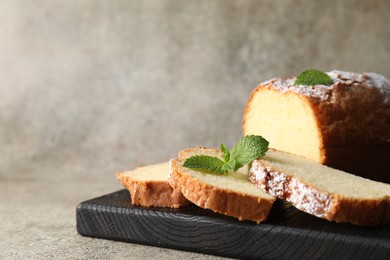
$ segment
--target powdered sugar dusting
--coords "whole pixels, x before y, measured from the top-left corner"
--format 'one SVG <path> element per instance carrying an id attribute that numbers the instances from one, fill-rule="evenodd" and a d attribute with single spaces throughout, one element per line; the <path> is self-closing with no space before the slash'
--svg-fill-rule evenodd
<path id="1" fill-rule="evenodd" d="M 383 97 L 384 95 L 385 103 L 390 103 L 390 80 L 383 76 L 383 75 L 376 73 L 365 73 L 371 80 L 371 86 L 378 88 L 378 90 L 382 93 Z"/>
<path id="2" fill-rule="evenodd" d="M 272 84 L 274 88 L 283 93 L 288 92 L 293 92 L 307 96 L 318 98 L 322 100 L 327 100 L 330 96 L 330 91 L 332 90 L 333 86 L 333 85 L 329 86 L 321 85 L 310 86 L 302 85 L 294 85 L 295 78 L 281 79 L 283 78 L 275 78 L 261 84 L 264 85 Z"/>
<path id="3" fill-rule="evenodd" d="M 329 194 L 319 191 L 314 188 L 307 185 L 296 178 L 292 178 L 286 174 L 273 170 L 269 167 L 264 166 L 256 159 L 252 164 L 249 174 L 249 180 L 268 193 L 281 199 L 289 201 L 297 208 L 308 213 L 322 218 L 326 218 L 326 216 L 332 207 L 333 196 Z"/>
<path id="4" fill-rule="evenodd" d="M 304 85 L 294 85 L 296 78 L 291 78 L 285 79 L 279 78 L 275 78 L 265 82 L 261 84 L 264 85 L 272 84 L 274 88 L 278 90 L 283 93 L 288 92 L 294 92 L 303 95 L 321 100 L 327 100 L 331 102 L 332 90 L 339 84 L 347 85 L 352 87 L 356 85 L 364 85 L 368 87 L 372 87 L 377 88 L 384 97 L 384 101 L 387 103 L 390 103 L 390 81 L 385 77 L 379 74 L 375 73 L 358 73 L 335 70 L 326 73 L 333 79 L 333 84 L 329 86 L 323 85 L 314 85 L 310 86 Z"/>

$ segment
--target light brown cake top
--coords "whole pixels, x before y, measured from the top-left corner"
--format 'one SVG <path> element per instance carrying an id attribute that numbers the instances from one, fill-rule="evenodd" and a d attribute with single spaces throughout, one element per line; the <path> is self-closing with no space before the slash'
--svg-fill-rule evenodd
<path id="1" fill-rule="evenodd" d="M 313 98 L 316 98 L 321 100 L 326 100 L 333 103 L 335 99 L 332 93 L 333 90 L 341 86 L 351 87 L 351 90 L 358 86 L 366 88 L 376 88 L 383 97 L 384 103 L 390 104 L 390 81 L 382 75 L 377 73 L 358 73 L 335 70 L 326 73 L 333 79 L 333 84 L 329 86 L 323 85 L 315 85 L 311 86 L 303 85 L 294 85 L 295 77 L 285 79 L 281 78 L 274 78 L 261 84 L 266 85 L 272 84 L 273 87 L 281 92 L 293 92 Z"/>

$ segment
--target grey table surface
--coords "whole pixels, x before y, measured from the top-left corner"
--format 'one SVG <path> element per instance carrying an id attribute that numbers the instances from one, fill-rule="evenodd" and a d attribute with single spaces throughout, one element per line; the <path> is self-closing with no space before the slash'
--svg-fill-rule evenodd
<path id="1" fill-rule="evenodd" d="M 218 259 L 217 257 L 141 245 L 83 237 L 76 233 L 75 212 L 76 206 L 79 202 L 114 191 L 121 188 L 114 180 L 113 174 L 109 173 L 98 181 L 93 180 L 93 168 L 89 168 L 91 172 L 86 174 L 85 170 L 69 161 L 69 163 L 59 162 L 49 164 L 33 163 L 20 170 L 19 177 L 7 178 L 2 177 L 0 184 L 0 199 L 1 203 L 0 222 L 2 238 L 0 242 L 0 255 L 2 259 L 45 259 L 49 258 L 64 259 L 114 259 L 129 258 L 152 259 Z"/>
<path id="2" fill-rule="evenodd" d="M 0 0 L 0 258 L 9 259 L 105 259 L 109 258 L 212 259 L 216 257 L 153 247 L 82 237 L 76 233 L 75 210 L 78 203 L 122 188 L 115 178 L 116 171 L 132 169 L 137 166 L 166 161 L 183 148 L 198 146 L 218 147 L 221 142 L 231 147 L 241 134 L 242 113 L 250 92 L 258 83 L 276 76 L 292 76 L 307 68 L 316 68 L 326 71 L 336 69 L 355 71 L 375 71 L 390 78 L 390 1 L 292 1 L 229 1 L 218 0 L 202 1 L 121 1 Z"/>

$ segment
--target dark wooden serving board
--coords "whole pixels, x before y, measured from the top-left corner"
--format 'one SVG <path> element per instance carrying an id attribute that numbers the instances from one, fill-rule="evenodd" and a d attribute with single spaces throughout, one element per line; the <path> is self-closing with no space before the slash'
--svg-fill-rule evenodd
<path id="1" fill-rule="evenodd" d="M 178 209 L 160 208 L 148 208 L 131 205 L 128 190 L 121 190 L 116 192 L 83 202 L 78 205 L 76 212 L 78 233 L 85 236 L 170 248 L 236 258 L 277 259 L 390 259 L 390 226 L 371 228 L 329 222 L 299 211 L 289 204 L 278 200 L 273 207 L 267 222 L 259 224 L 248 221 L 238 221 L 237 219 L 217 214 L 192 205 Z"/>

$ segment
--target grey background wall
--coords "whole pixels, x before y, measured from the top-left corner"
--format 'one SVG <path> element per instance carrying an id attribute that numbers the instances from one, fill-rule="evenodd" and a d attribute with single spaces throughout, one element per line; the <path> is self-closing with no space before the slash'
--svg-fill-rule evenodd
<path id="1" fill-rule="evenodd" d="M 13 258 L 63 256 L 73 258 L 144 256 L 145 248 L 78 237 L 75 230 L 75 208 L 78 202 L 122 188 L 114 177 L 116 171 L 168 160 L 183 148 L 200 145 L 218 147 L 221 141 L 231 147 L 241 135 L 241 120 L 245 103 L 251 90 L 260 82 L 276 76 L 292 76 L 307 68 L 316 68 L 327 71 L 333 69 L 379 72 L 390 78 L 390 1 L 366 0 L 356 1 L 291 1 L 252 1 L 248 0 L 172 1 L 159 0 L 119 1 L 0 0 L 0 212 L 1 236 L 8 239 L 0 241 L 0 253 Z M 148 248 L 148 257 L 164 258 L 164 250 Z"/>
<path id="2" fill-rule="evenodd" d="M 375 71 L 390 77 L 390 1 L 144 1 L 0 1 L 0 151 L 2 155 L 1 171 L 17 173 L 16 168 L 33 162 L 41 165 L 45 162 L 60 168 L 65 164 L 80 165 L 93 172 L 92 176 L 105 175 L 110 180 L 114 171 L 166 160 L 175 155 L 178 150 L 190 146 L 218 146 L 222 141 L 231 146 L 240 135 L 242 111 L 251 89 L 259 83 L 272 77 L 294 75 L 303 69 L 312 67 L 324 70 L 339 69 L 357 71 Z"/>
<path id="3" fill-rule="evenodd" d="M 390 1 L 81 1 L 0 1 L 0 78 L 1 82 L 0 123 L 0 148 L 3 158 L 2 168 L 10 169 L 32 161 L 55 161 L 59 168 L 70 161 L 85 165 L 96 174 L 106 174 L 113 171 L 165 160 L 175 155 L 179 149 L 190 146 L 218 146 L 222 141 L 231 146 L 240 135 L 242 111 L 251 89 L 259 83 L 272 77 L 293 75 L 305 68 L 318 68 L 323 70 L 340 69 L 356 71 L 375 71 L 390 77 Z"/>
<path id="4" fill-rule="evenodd" d="M 11 171 L 26 164 L 50 162 L 60 168 L 65 164 L 81 165 L 97 176 L 141 165 L 167 160 L 182 148 L 200 145 L 218 147 L 222 141 L 231 146 L 240 135 L 242 112 L 250 91 L 260 82 L 275 76 L 287 76 L 296 74 L 303 69 L 312 67 L 324 70 L 339 69 L 355 71 L 376 71 L 390 78 L 390 1 L 153 1 L 0 1 L 0 151 L 2 155 L 1 172 Z"/>

